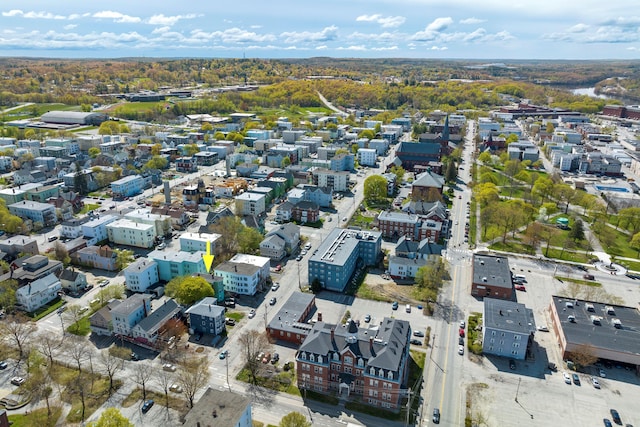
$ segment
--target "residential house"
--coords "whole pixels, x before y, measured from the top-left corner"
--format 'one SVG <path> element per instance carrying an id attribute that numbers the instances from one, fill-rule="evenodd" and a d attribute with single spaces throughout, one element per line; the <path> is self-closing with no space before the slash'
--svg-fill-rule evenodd
<path id="1" fill-rule="evenodd" d="M 386 317 L 375 327 L 358 327 L 354 321 L 350 320 L 344 325 L 331 324 L 320 321 L 315 324 L 296 354 L 297 385 L 300 390 L 309 390 L 319 393 L 358 401 L 368 405 L 396 412 L 401 411 L 401 404 L 407 387 L 410 361 L 410 349 L 411 329 L 409 321 Z"/>
<path id="2" fill-rule="evenodd" d="M 191 219 L 188 213 L 183 209 L 178 209 L 171 207 L 153 207 L 150 212 L 155 215 L 160 215 L 171 218 L 170 219 L 173 229 L 182 230 L 188 225 Z"/>
<path id="3" fill-rule="evenodd" d="M 73 261 L 79 265 L 86 266 L 86 267 L 100 269 L 109 271 L 113 271 L 117 270 L 116 263 L 117 255 L 109 245 L 98 246 L 93 245 L 80 249 L 71 256 Z"/>
<path id="4" fill-rule="evenodd" d="M 215 233 L 198 233 L 184 232 L 186 233 L 181 233 L 179 237 L 180 249 L 182 251 L 193 253 L 194 252 L 202 252 L 206 253 L 208 249 L 206 245 L 209 245 L 209 250 L 211 254 L 215 254 L 216 244 L 217 240 L 223 237 L 219 234 Z"/>
<path id="5" fill-rule="evenodd" d="M 17 304 L 17 306 L 25 311 L 30 313 L 38 309 L 52 301 L 58 297 L 58 293 L 61 289 L 61 283 L 53 272 L 47 275 L 31 282 L 17 289 L 15 293 Z"/>
<path id="6" fill-rule="evenodd" d="M 147 294 L 133 294 L 111 310 L 112 324 L 113 332 L 117 335 L 128 337 L 131 336 L 132 328 L 148 315 L 151 311 L 151 296 Z"/>
<path id="7" fill-rule="evenodd" d="M 130 175 L 122 178 L 118 180 L 112 182 L 110 186 L 114 198 L 121 198 L 132 197 L 136 195 L 141 193 L 144 189 L 144 179 L 139 175 Z"/>
<path id="8" fill-rule="evenodd" d="M 357 152 L 358 159 L 359 165 L 370 166 L 375 166 L 377 159 L 377 153 L 375 149 L 371 148 L 359 148 Z"/>
<path id="9" fill-rule="evenodd" d="M 90 328 L 92 333 L 93 334 L 101 336 L 109 336 L 113 334 L 112 314 L 112 310 L 122 303 L 121 301 L 115 299 L 108 302 L 105 306 L 101 308 L 89 317 Z"/>
<path id="10" fill-rule="evenodd" d="M 482 344 L 483 354 L 489 354 L 519 360 L 524 360 L 532 346 L 536 329 L 533 311 L 520 303 L 486 297 L 483 302 L 483 311 Z"/>
<path id="11" fill-rule="evenodd" d="M 164 250 L 155 250 L 148 254 L 148 258 L 156 262 L 158 266 L 158 274 L 159 280 L 169 282 L 173 277 L 180 276 L 192 275 L 198 273 L 207 273 L 203 258 L 204 252 L 198 252 L 190 253 L 182 251 L 175 251 L 166 249 Z"/>
<path id="12" fill-rule="evenodd" d="M 269 275 L 270 259 L 265 257 L 242 254 L 237 254 L 228 261 L 217 265 L 214 269 L 214 275 L 222 277 L 225 291 L 232 293 L 246 295 L 253 295 L 264 288 Z"/>
<path id="13" fill-rule="evenodd" d="M 185 417 L 185 421 L 182 427 L 200 427 L 214 425 L 217 427 L 252 427 L 253 423 L 252 418 L 252 411 L 251 400 L 247 397 L 225 391 L 208 388 L 203 395 L 188 412 Z"/>
<path id="14" fill-rule="evenodd" d="M 292 202 L 286 201 L 276 207 L 276 215 L 275 220 L 280 223 L 290 221 L 292 217 L 292 212 L 294 205 Z"/>
<path id="15" fill-rule="evenodd" d="M 158 266 L 156 262 L 143 258 L 139 258 L 123 270 L 125 281 L 125 285 L 127 289 L 133 292 L 146 292 L 147 289 L 159 282 Z"/>
<path id="16" fill-rule="evenodd" d="M 108 239 L 107 225 L 119 219 L 116 215 L 99 215 L 88 222 L 82 225 L 82 233 L 87 241 L 88 246 L 95 245 L 102 242 L 106 242 Z"/>
<path id="17" fill-rule="evenodd" d="M 142 319 L 135 325 L 131 329 L 131 337 L 138 342 L 149 345 L 158 344 L 158 340 L 161 336 L 164 327 L 168 321 L 177 317 L 182 309 L 174 299 L 166 299 L 163 304 L 158 307 L 152 312 Z M 166 340 L 169 340 L 171 337 L 167 335 Z"/>
<path id="18" fill-rule="evenodd" d="M 165 236 L 171 234 L 172 228 L 172 217 L 165 215 L 152 213 L 152 208 L 143 208 L 141 209 L 137 209 L 125 215 L 125 219 L 130 220 L 138 224 L 146 224 L 153 225 L 154 229 L 154 237 Z"/>
<path id="19" fill-rule="evenodd" d="M 242 216 L 249 215 L 254 215 L 258 216 L 265 213 L 266 207 L 266 198 L 263 194 L 250 193 L 246 192 L 235 197 L 236 205 L 236 210 L 235 208 L 236 215 Z"/>
<path id="20" fill-rule="evenodd" d="M 154 246 L 156 237 L 154 224 L 139 223 L 126 219 L 120 219 L 106 225 L 107 234 L 109 241 L 115 244 L 138 247 L 145 248 L 150 248 Z"/>
<path id="21" fill-rule="evenodd" d="M 295 251 L 298 247 L 300 243 L 300 227 L 294 224 L 289 223 L 280 225 L 274 228 L 265 235 L 268 236 L 277 236 L 283 240 L 284 244 L 284 248 L 287 254 L 290 254 Z"/>
<path id="22" fill-rule="evenodd" d="M 187 309 L 185 312 L 188 321 L 190 334 L 208 334 L 216 336 L 221 334 L 225 329 L 225 308 L 216 304 L 216 298 L 212 297 L 206 297 L 201 300 Z"/>
<path id="23" fill-rule="evenodd" d="M 84 217 L 71 219 L 62 221 L 61 226 L 62 226 L 60 236 L 66 238 L 75 239 L 75 238 L 83 236 L 83 225 L 92 220 L 88 215 Z"/>
<path id="24" fill-rule="evenodd" d="M 18 280 L 19 284 L 26 284 L 34 281 L 51 274 L 58 275 L 59 271 L 63 269 L 63 263 L 59 261 L 47 258 L 46 256 L 40 255 L 34 255 L 29 257 L 17 259 L 11 264 L 10 273 L 6 274 L 7 278 L 12 278 Z"/>
<path id="25" fill-rule="evenodd" d="M 277 236 L 273 235 L 269 236 L 266 236 L 260 244 L 260 254 L 261 256 L 270 258 L 277 261 L 283 259 L 287 254 L 285 243 L 283 239 Z"/>
<path id="26" fill-rule="evenodd" d="M 404 236 L 398 240 L 395 249 L 395 255 L 389 257 L 389 264 L 388 268 L 390 276 L 395 279 L 415 278 L 418 269 L 424 266 L 440 257 L 444 247 L 440 245 L 433 243 L 428 239 L 424 239 L 420 241 L 414 241 Z"/>
<path id="27" fill-rule="evenodd" d="M 87 280 L 85 274 L 79 271 L 77 271 L 73 268 L 69 269 L 65 268 L 61 272 L 58 278 L 61 284 L 62 288 L 72 293 L 78 293 L 86 288 L 87 284 Z"/>
<path id="28" fill-rule="evenodd" d="M 42 227 L 48 227 L 53 226 L 57 223 L 57 219 L 54 206 L 50 205 L 50 204 L 24 200 L 24 201 L 12 204 L 8 206 L 10 213 L 19 217 L 25 220 L 28 219 L 38 224 Z"/>
<path id="29" fill-rule="evenodd" d="M 197 172 L 198 168 L 198 163 L 196 157 L 180 157 L 175 160 L 175 165 L 177 173 L 178 172 L 186 173 L 190 173 Z"/>
<path id="30" fill-rule="evenodd" d="M 292 209 L 291 214 L 292 219 L 297 222 L 302 224 L 311 223 L 317 223 L 320 219 L 320 212 L 318 204 L 308 201 L 302 201 L 295 204 Z"/>
<path id="31" fill-rule="evenodd" d="M 20 254 L 27 254 L 34 255 L 39 254 L 39 250 L 37 240 L 29 236 L 21 235 L 14 235 L 0 241 L 0 251 L 6 254 L 9 258 L 14 259 Z"/>

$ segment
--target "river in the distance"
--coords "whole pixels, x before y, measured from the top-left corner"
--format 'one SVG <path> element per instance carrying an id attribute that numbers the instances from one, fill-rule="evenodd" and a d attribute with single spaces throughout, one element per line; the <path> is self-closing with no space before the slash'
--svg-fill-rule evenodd
<path id="1" fill-rule="evenodd" d="M 578 88 L 570 89 L 570 92 L 575 95 L 585 95 L 596 98 L 603 99 L 607 99 L 618 100 L 627 105 L 636 104 L 638 102 L 625 98 L 621 97 L 609 96 L 602 94 L 595 94 L 595 87 L 585 87 L 583 88 Z"/>

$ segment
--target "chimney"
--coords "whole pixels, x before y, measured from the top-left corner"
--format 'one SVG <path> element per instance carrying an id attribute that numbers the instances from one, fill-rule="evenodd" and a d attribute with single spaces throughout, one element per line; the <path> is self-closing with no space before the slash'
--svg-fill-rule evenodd
<path id="1" fill-rule="evenodd" d="M 372 336 L 370 337 L 369 338 L 369 349 L 372 354 L 373 352 L 373 343 L 374 337 Z"/>
<path id="2" fill-rule="evenodd" d="M 334 334 L 335 330 L 335 328 L 331 328 L 330 332 L 331 336 L 331 341 L 334 342 L 335 338 Z"/>

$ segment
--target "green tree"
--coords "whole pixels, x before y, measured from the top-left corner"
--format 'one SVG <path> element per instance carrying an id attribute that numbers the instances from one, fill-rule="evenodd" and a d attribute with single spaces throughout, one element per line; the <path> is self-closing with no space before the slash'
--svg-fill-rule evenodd
<path id="1" fill-rule="evenodd" d="M 8 279 L 0 282 L 0 306 L 6 311 L 12 311 L 17 301 L 16 298 L 15 293 L 19 286 L 18 281 L 14 279 Z"/>
<path id="2" fill-rule="evenodd" d="M 154 155 L 150 160 L 146 162 L 142 169 L 144 170 L 155 169 L 164 169 L 166 168 L 168 164 L 168 160 L 164 157 L 158 155 Z"/>
<path id="3" fill-rule="evenodd" d="M 96 158 L 99 154 L 100 156 L 101 152 L 100 148 L 96 147 L 90 147 L 88 151 L 88 153 L 91 158 Z"/>
<path id="4" fill-rule="evenodd" d="M 116 268 L 121 271 L 125 269 L 129 264 L 133 262 L 134 258 L 134 254 L 132 250 L 124 249 L 114 249 L 114 253 L 116 254 Z"/>
<path id="5" fill-rule="evenodd" d="M 584 225 L 581 219 L 576 219 L 571 229 L 568 234 L 568 238 L 569 237 L 575 241 L 583 240 L 585 238 Z"/>
<path id="6" fill-rule="evenodd" d="M 190 408 L 193 408 L 196 393 L 207 384 L 210 375 L 209 370 L 209 362 L 206 356 L 205 357 L 194 359 L 189 359 L 181 363 L 181 368 L 178 374 L 178 380 L 182 386 Z"/>
<path id="7" fill-rule="evenodd" d="M 447 165 L 445 172 L 445 180 L 448 182 L 453 182 L 456 180 L 457 176 L 457 167 L 454 161 L 450 160 Z"/>
<path id="8" fill-rule="evenodd" d="M 74 177 L 74 190 L 82 195 L 88 195 L 88 174 L 85 173 L 81 166 L 79 162 L 76 162 L 76 171 Z"/>
<path id="9" fill-rule="evenodd" d="M 365 138 L 370 140 L 375 138 L 375 131 L 372 129 L 363 129 L 358 135 L 359 138 Z"/>
<path id="10" fill-rule="evenodd" d="M 391 172 L 392 173 L 396 175 L 396 183 L 399 184 L 403 181 L 406 172 L 404 168 L 401 166 L 396 165 L 392 166 L 390 170 Z"/>
<path id="11" fill-rule="evenodd" d="M 283 168 L 285 168 L 291 164 L 291 159 L 287 156 L 286 156 L 282 159 L 281 166 Z"/>
<path id="12" fill-rule="evenodd" d="M 316 294 L 322 291 L 322 286 L 320 281 L 318 277 L 314 278 L 311 284 L 311 291 L 315 294 Z M 638 250 L 640 251 L 640 245 Z M 640 237 L 639 240 L 640 242 Z"/>
<path id="13" fill-rule="evenodd" d="M 478 160 L 483 163 L 486 164 L 490 164 L 491 162 L 492 157 L 491 155 L 488 151 L 484 151 L 478 156 Z"/>
<path id="14" fill-rule="evenodd" d="M 128 418 L 124 417 L 118 409 L 114 407 L 111 407 L 104 410 L 98 420 L 89 423 L 87 427 L 134 427 L 134 424 L 130 422 Z"/>
<path id="15" fill-rule="evenodd" d="M 121 128 L 119 122 L 113 121 L 106 121 L 102 123 L 101 123 L 99 127 L 98 132 L 100 135 L 110 135 L 119 134 L 121 130 Z"/>
<path id="16" fill-rule="evenodd" d="M 211 285 L 202 277 L 195 277 L 179 276 L 170 281 L 165 288 L 165 293 L 169 296 L 175 298 L 177 302 L 183 305 L 189 306 L 206 297 L 210 297 L 214 296 L 214 291 Z"/>
<path id="17" fill-rule="evenodd" d="M 637 234 L 634 234 L 630 242 L 630 247 L 638 251 L 638 257 L 640 257 L 640 233 L 635 233 Z"/>
<path id="18" fill-rule="evenodd" d="M 364 196 L 366 200 L 377 201 L 382 201 L 387 199 L 387 182 L 385 178 L 379 175 L 373 175 L 366 178 L 364 182 Z"/>
<path id="19" fill-rule="evenodd" d="M 311 427 L 312 423 L 307 420 L 305 416 L 298 412 L 291 412 L 283 417 L 279 423 L 278 427 Z"/>
<path id="20" fill-rule="evenodd" d="M 184 148 L 185 154 L 185 155 L 189 156 L 193 156 L 194 154 L 199 152 L 199 148 L 198 147 L 196 144 L 186 144 Z"/>

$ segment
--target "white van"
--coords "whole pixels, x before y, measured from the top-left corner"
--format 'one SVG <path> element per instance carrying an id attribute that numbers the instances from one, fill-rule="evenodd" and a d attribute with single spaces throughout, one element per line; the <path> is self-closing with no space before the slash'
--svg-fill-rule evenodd
<path id="1" fill-rule="evenodd" d="M 517 274 L 513 276 L 513 282 L 516 283 L 522 283 L 526 282 L 526 276 L 518 274 Z"/>
<path id="2" fill-rule="evenodd" d="M 409 304 L 407 304 L 405 308 L 406 312 L 409 313 L 411 312 L 411 305 Z"/>

